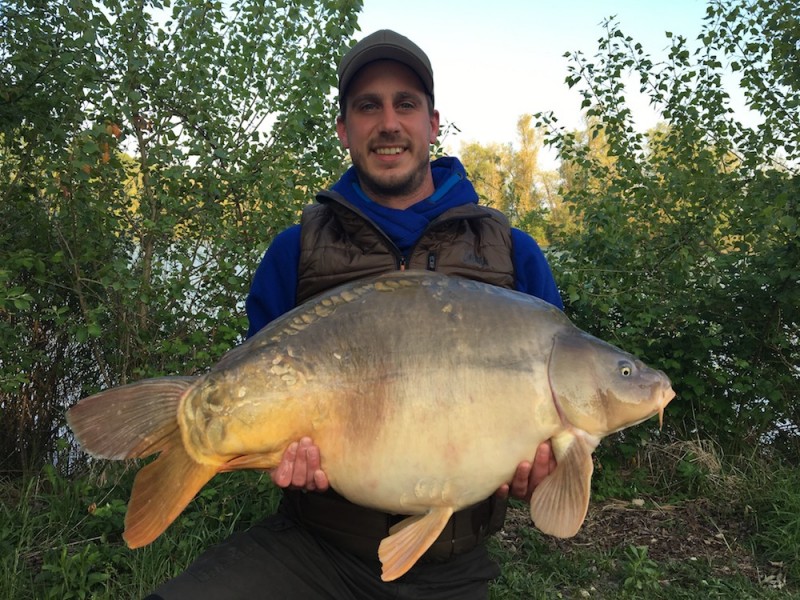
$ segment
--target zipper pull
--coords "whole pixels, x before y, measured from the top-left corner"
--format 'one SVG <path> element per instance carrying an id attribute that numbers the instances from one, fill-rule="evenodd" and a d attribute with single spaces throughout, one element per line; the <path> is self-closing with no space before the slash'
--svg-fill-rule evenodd
<path id="1" fill-rule="evenodd" d="M 427 263 L 427 269 L 431 271 L 435 271 L 436 267 L 436 255 L 432 252 L 428 254 Z"/>

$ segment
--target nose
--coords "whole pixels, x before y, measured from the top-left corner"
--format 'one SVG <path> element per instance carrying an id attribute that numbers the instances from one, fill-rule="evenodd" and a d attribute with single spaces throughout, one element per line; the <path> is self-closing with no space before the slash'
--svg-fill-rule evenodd
<path id="1" fill-rule="evenodd" d="M 394 133 L 400 130 L 400 124 L 396 110 L 391 106 L 386 106 L 381 113 L 382 118 L 380 124 L 381 132 Z"/>

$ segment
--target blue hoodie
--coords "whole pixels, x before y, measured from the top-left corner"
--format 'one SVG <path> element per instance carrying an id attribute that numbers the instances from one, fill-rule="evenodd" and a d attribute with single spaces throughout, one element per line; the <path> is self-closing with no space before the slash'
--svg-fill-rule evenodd
<path id="1" fill-rule="evenodd" d="M 479 201 L 478 197 L 459 160 L 453 157 L 444 157 L 431 162 L 435 191 L 431 196 L 404 210 L 388 208 L 369 199 L 360 188 L 355 170 L 352 166 L 331 189 L 343 196 L 382 229 L 405 255 L 417 241 L 431 221 L 450 208 Z M 277 235 L 266 252 L 254 276 L 246 303 L 249 324 L 248 337 L 276 318 L 295 307 L 300 249 L 300 225 L 295 225 Z M 515 289 L 539 297 L 563 310 L 563 305 L 548 264 L 541 250 L 531 236 L 512 227 L 512 257 L 515 273 Z"/>

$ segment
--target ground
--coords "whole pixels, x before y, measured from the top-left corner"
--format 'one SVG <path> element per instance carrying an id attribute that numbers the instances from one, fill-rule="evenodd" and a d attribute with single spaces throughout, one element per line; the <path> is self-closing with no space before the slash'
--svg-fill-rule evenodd
<path id="1" fill-rule="evenodd" d="M 553 550 L 567 556 L 574 552 L 586 551 L 602 553 L 618 548 L 624 549 L 633 546 L 646 546 L 648 558 L 661 565 L 688 560 L 699 561 L 709 569 L 711 577 L 722 579 L 738 573 L 764 586 L 780 588 L 786 580 L 780 564 L 759 565 L 748 542 L 748 520 L 745 516 L 729 510 L 722 499 L 716 504 L 710 499 L 695 499 L 669 505 L 659 505 L 650 501 L 614 501 L 592 502 L 585 523 L 574 538 L 560 539 L 545 536 L 545 543 Z M 521 542 L 521 529 L 531 527 L 530 517 L 527 507 L 510 507 L 504 529 L 498 535 L 501 545 L 513 552 Z"/>

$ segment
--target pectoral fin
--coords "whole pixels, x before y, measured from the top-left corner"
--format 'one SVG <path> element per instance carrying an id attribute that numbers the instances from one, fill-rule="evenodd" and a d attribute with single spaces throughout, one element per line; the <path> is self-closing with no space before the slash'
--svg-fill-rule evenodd
<path id="1" fill-rule="evenodd" d="M 390 535 L 381 541 L 378 554 L 382 565 L 382 581 L 389 581 L 395 580 L 407 572 L 428 549 L 441 533 L 453 513 L 453 507 L 436 507 L 426 514 L 421 516 L 412 516 L 395 525 L 390 531 Z"/>
<path id="2" fill-rule="evenodd" d="M 562 538 L 574 536 L 580 528 L 587 513 L 590 494 L 591 477 L 593 470 L 591 454 L 594 448 L 584 439 L 571 433 L 567 433 L 552 440 L 553 449 L 558 467 L 535 489 L 531 499 L 531 515 L 535 525 L 544 533 Z"/>
<path id="3" fill-rule="evenodd" d="M 268 453 L 244 455 L 235 458 L 220 466 L 219 473 L 226 472 L 251 469 L 258 470 L 270 470 L 277 467 L 283 454 L 283 448 L 279 451 Z"/>

